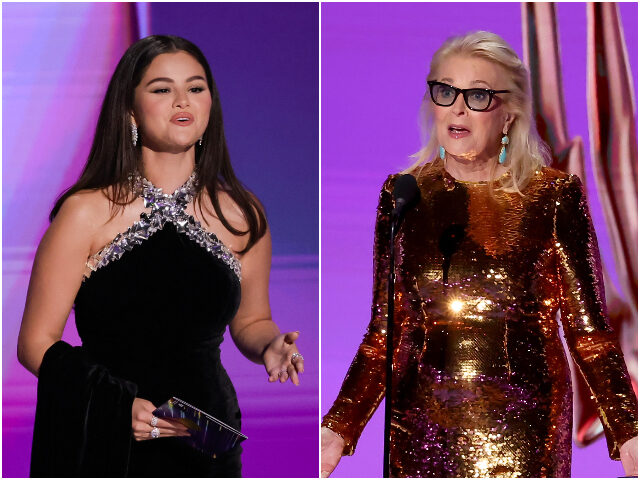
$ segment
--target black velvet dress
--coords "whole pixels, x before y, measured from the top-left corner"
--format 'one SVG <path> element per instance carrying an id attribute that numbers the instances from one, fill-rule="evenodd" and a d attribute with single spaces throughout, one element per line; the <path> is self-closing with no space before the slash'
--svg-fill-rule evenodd
<path id="1" fill-rule="evenodd" d="M 156 407 L 175 396 L 209 413 L 240 431 L 240 412 L 234 388 L 220 360 L 220 347 L 226 327 L 235 315 L 240 301 L 240 265 L 238 260 L 213 234 L 208 232 L 184 210 L 194 195 L 195 172 L 184 185 L 169 196 L 138 175 L 133 185 L 143 198 L 147 209 L 136 223 L 91 258 L 87 264 L 92 272 L 83 282 L 75 300 L 76 325 L 89 361 L 106 367 L 110 375 L 137 384 L 137 397 L 150 400 Z M 240 477 L 240 445 L 214 459 L 191 448 L 175 437 L 131 441 L 127 475 L 134 477 L 194 477 L 199 476 Z"/>

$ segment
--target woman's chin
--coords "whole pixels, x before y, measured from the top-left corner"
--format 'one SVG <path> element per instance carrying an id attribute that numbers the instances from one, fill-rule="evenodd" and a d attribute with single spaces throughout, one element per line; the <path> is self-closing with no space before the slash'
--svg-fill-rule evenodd
<path id="1" fill-rule="evenodd" d="M 474 142 L 470 142 L 466 139 L 453 140 L 447 137 L 444 142 L 439 145 L 443 145 L 447 153 L 451 155 L 460 156 L 466 155 L 476 150 Z"/>
<path id="2" fill-rule="evenodd" d="M 163 144 L 159 150 L 164 152 L 177 154 L 185 152 L 194 147 L 197 140 L 192 140 L 186 141 L 175 141 L 168 143 Z"/>

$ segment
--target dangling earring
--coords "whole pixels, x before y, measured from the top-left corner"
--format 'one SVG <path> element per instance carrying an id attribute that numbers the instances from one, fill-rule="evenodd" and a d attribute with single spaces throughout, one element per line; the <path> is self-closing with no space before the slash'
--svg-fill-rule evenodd
<path id="1" fill-rule="evenodd" d="M 132 142 L 135 147 L 137 144 L 138 137 L 138 133 L 137 126 L 133 123 L 131 124 L 131 128 Z"/>
<path id="2" fill-rule="evenodd" d="M 440 146 L 439 149 L 439 155 L 440 159 L 444 161 L 445 159 L 445 150 L 443 146 Z"/>
<path id="3" fill-rule="evenodd" d="M 198 141 L 198 145 L 201 146 L 202 146 L 202 140 L 203 140 L 202 136 L 201 136 Z"/>
<path id="4" fill-rule="evenodd" d="M 509 143 L 509 139 L 507 135 L 506 134 L 502 137 L 501 141 L 502 147 L 499 156 L 499 162 L 500 164 L 504 164 L 506 160 L 506 147 Z"/>

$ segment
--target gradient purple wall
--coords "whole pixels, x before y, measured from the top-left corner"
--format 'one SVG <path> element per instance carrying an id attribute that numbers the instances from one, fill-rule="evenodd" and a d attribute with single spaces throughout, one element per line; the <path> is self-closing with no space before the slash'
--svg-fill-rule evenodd
<path id="1" fill-rule="evenodd" d="M 263 368 L 244 359 L 227 336 L 222 348 L 222 360 L 235 386 L 243 414 L 243 430 L 250 438 L 244 444 L 243 474 L 252 477 L 317 477 L 318 463 L 318 164 L 318 4 L 272 4 L 146 3 L 147 33 L 180 35 L 196 43 L 208 58 L 221 95 L 228 143 L 236 174 L 265 204 L 273 238 L 273 265 L 270 291 L 273 314 L 282 331 L 301 330 L 298 346 L 307 360 L 301 386 L 268 384 Z M 35 407 L 36 380 L 16 361 L 16 341 L 35 247 L 48 224 L 47 216 L 56 196 L 77 178 L 89 149 L 97 115 L 109 78 L 136 31 L 134 12 L 146 10 L 127 3 L 11 4 L 3 5 L 3 443 L 3 476 L 27 476 Z M 69 319 L 63 338 L 78 345 L 73 316 Z"/>
<path id="2" fill-rule="evenodd" d="M 322 5 L 322 106 L 322 284 L 322 414 L 326 413 L 336 396 L 343 378 L 362 338 L 370 317 L 373 230 L 379 190 L 387 175 L 399 171 L 409 164 L 407 156 L 420 149 L 418 113 L 431 56 L 447 37 L 475 30 L 488 30 L 503 36 L 522 58 L 521 3 L 478 3 L 388 3 L 370 4 L 326 3 Z M 586 93 L 586 8 L 584 3 L 557 3 L 569 136 L 579 135 L 585 140 L 588 172 L 587 185 L 590 193 L 596 192 L 589 162 Z M 336 477 L 380 477 L 382 470 L 382 442 L 384 409 L 382 405 L 364 430 L 354 457 L 344 457 L 334 473 Z M 584 449 L 574 448 L 572 474 L 581 477 L 601 477 L 623 475 L 620 463 L 609 460 L 604 439 Z M 619 4 L 635 85 L 637 92 L 637 4 Z M 596 201 L 591 207 L 605 263 L 612 268 L 612 259 L 599 206 Z"/>

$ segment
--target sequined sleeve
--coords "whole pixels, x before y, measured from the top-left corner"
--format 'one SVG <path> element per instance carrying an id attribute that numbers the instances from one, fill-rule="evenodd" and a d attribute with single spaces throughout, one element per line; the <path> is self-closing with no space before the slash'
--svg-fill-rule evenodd
<path id="1" fill-rule="evenodd" d="M 384 396 L 386 359 L 387 282 L 389 266 L 389 253 L 390 217 L 392 206 L 392 185 L 394 177 L 390 176 L 382 187 L 377 212 L 374 249 L 374 277 L 372 311 L 371 320 L 363 340 L 343 382 L 339 395 L 323 421 L 322 425 L 329 428 L 341 436 L 345 441 L 343 455 L 352 455 L 360 435 Z"/>
<path id="2" fill-rule="evenodd" d="M 619 446 L 637 434 L 638 405 L 618 341 L 607 320 L 603 283 L 598 246 L 582 184 L 577 176 L 571 175 L 564 181 L 559 182 L 559 195 L 556 204 L 555 232 L 561 284 L 561 317 L 565 336 L 571 355 L 585 379 L 595 399 L 606 436 L 610 457 L 615 460 L 619 459 Z"/>

